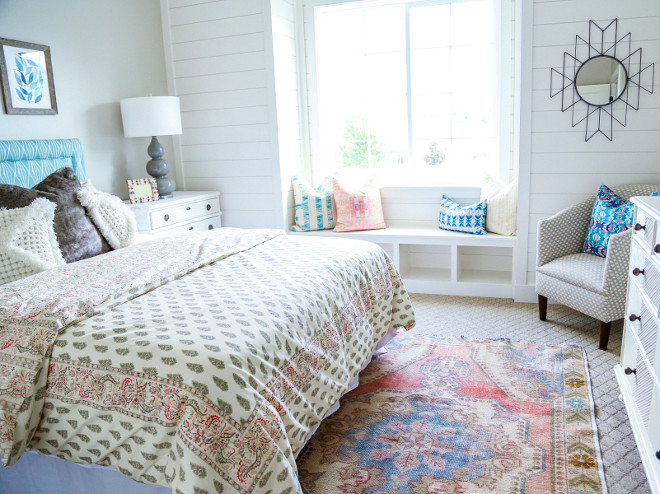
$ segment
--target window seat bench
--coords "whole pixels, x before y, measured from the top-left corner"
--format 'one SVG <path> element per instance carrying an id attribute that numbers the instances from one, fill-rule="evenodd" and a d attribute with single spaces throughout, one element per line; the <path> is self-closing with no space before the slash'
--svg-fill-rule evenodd
<path id="1" fill-rule="evenodd" d="M 390 227 L 386 229 L 354 232 L 334 232 L 330 230 L 307 232 L 288 232 L 293 235 L 341 237 L 370 241 L 379 245 L 389 254 L 400 273 L 408 291 L 418 293 L 513 298 L 513 252 L 517 243 L 517 236 L 507 237 L 495 234 L 478 235 L 442 230 L 437 227 L 437 222 L 427 222 L 418 221 L 407 223 L 389 222 Z"/>

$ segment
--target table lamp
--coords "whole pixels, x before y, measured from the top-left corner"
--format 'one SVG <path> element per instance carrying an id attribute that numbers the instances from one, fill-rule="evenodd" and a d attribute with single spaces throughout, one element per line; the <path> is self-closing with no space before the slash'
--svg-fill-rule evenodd
<path id="1" fill-rule="evenodd" d="M 182 134 L 180 106 L 179 98 L 172 96 L 148 96 L 122 99 L 120 103 L 125 138 L 138 137 L 153 137 L 148 147 L 148 154 L 152 158 L 146 165 L 147 173 L 156 179 L 160 198 L 170 196 L 176 188 L 175 180 L 166 176 L 169 171 L 169 166 L 163 158 L 163 148 L 156 136 L 169 135 L 177 135 Z"/>

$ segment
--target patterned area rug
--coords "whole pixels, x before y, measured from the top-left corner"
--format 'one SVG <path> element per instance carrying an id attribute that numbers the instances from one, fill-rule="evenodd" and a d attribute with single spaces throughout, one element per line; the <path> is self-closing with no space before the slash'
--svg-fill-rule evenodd
<path id="1" fill-rule="evenodd" d="M 590 385 L 582 349 L 576 346 L 560 347 L 498 341 L 442 340 L 419 336 L 398 335 L 387 347 L 388 352 L 376 357 L 361 375 L 360 386 L 344 397 L 339 411 L 325 420 L 298 459 L 299 477 L 306 494 L 349 493 L 385 494 L 390 493 L 531 493 L 582 494 L 606 492 L 596 434 Z"/>

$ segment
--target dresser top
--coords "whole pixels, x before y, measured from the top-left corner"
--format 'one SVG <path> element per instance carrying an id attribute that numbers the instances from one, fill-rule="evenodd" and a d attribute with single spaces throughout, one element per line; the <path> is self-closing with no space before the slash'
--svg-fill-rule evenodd
<path id="1" fill-rule="evenodd" d="M 660 221 L 660 196 L 638 196 L 631 198 L 632 202 L 640 207 L 650 214 L 658 221 Z"/>
<path id="2" fill-rule="evenodd" d="M 123 201 L 128 204 L 133 208 L 144 209 L 150 209 L 173 206 L 182 203 L 188 202 L 192 200 L 202 200 L 212 198 L 216 198 L 219 196 L 219 192 L 213 191 L 174 191 L 172 197 L 162 198 L 157 201 L 153 201 L 141 203 L 132 204 L 128 201 Z"/>

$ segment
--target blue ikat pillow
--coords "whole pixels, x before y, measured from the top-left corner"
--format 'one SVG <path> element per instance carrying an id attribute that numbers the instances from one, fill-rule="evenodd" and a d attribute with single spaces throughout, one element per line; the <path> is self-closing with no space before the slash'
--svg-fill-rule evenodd
<path id="1" fill-rule="evenodd" d="M 487 200 L 468 206 L 461 206 L 447 197 L 443 195 L 440 208 L 439 219 L 439 228 L 442 229 L 482 235 L 487 233 L 485 226 L 487 204 Z"/>
<path id="2" fill-rule="evenodd" d="M 583 246 L 583 252 L 606 257 L 608 243 L 611 236 L 631 228 L 634 214 L 634 208 L 632 203 L 619 196 L 605 185 L 601 185 L 597 196 L 593 208 L 588 231 Z M 651 196 L 658 196 L 658 191 L 648 194 Z"/>
<path id="3" fill-rule="evenodd" d="M 292 231 L 305 232 L 329 229 L 333 229 L 335 222 L 333 209 L 332 188 L 332 183 L 330 177 L 326 177 L 323 182 L 318 188 L 314 189 L 309 183 L 299 176 L 296 175 L 292 177 L 292 184 L 295 202 L 295 224 L 291 228 Z"/>

